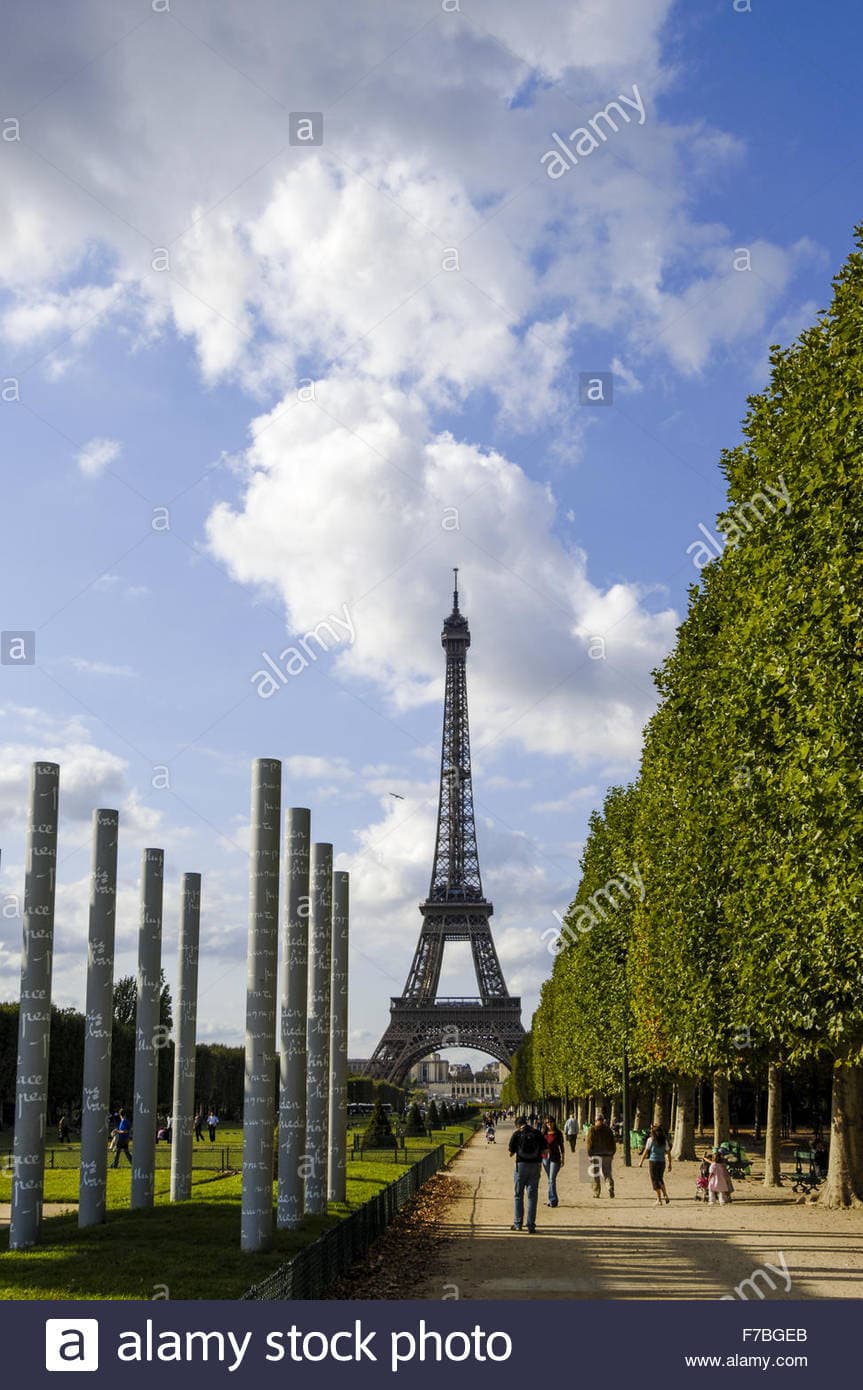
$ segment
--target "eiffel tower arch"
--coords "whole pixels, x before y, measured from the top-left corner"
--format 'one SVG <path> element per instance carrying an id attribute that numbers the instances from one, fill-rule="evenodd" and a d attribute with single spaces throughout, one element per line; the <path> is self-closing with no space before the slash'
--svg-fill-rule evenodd
<path id="1" fill-rule="evenodd" d="M 389 1023 L 371 1059 L 370 1073 L 400 1086 L 413 1065 L 429 1054 L 452 1046 L 483 1051 L 508 1065 L 524 1036 L 520 999 L 508 994 L 489 924 L 494 908 L 483 894 L 476 838 L 471 769 L 466 673 L 466 657 L 471 639 L 467 620 L 459 611 L 457 569 L 452 611 L 444 623 L 441 641 L 446 655 L 446 678 L 436 843 L 428 898 L 419 906 L 422 919 L 418 943 L 402 995 L 391 999 Z M 449 941 L 469 941 L 479 991 L 476 998 L 442 998 L 437 995 L 445 945 Z"/>

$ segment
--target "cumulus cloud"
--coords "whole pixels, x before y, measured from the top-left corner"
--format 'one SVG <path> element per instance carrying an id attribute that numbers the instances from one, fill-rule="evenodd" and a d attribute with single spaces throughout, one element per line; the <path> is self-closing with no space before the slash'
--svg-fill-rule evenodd
<path id="1" fill-rule="evenodd" d="M 318 386 L 317 399 L 258 418 L 246 460 L 247 485 L 239 508 L 220 503 L 208 519 L 211 550 L 239 581 L 277 594 L 284 603 L 290 626 L 301 633 L 346 607 L 356 636 L 333 654 L 340 675 L 378 683 L 393 711 L 405 711 L 441 696 L 441 654 L 436 642 L 416 642 L 417 633 L 433 632 L 449 605 L 449 565 L 462 565 L 465 609 L 483 613 L 471 659 L 471 703 L 477 746 L 513 739 L 530 751 L 568 754 L 578 760 L 593 758 L 598 744 L 609 758 L 633 756 L 654 697 L 648 674 L 670 644 L 675 622 L 674 612 L 647 613 L 639 585 L 618 584 L 604 591 L 588 580 L 585 554 L 565 547 L 554 535 L 556 508 L 552 493 L 503 456 L 430 430 L 427 414 L 414 395 L 334 378 Z M 307 547 L 312 533 L 326 534 L 326 546 Z M 605 644 L 605 659 L 591 659 L 598 638 Z"/>
<path id="2" fill-rule="evenodd" d="M 77 718 L 57 717 L 36 709 L 7 705 L 0 710 L 0 826 L 22 826 L 25 822 L 31 764 L 37 761 L 55 762 L 61 765 L 60 816 L 72 822 L 89 821 L 96 806 L 119 807 L 125 825 L 132 830 L 146 832 L 154 830 L 161 822 L 161 815 L 145 805 L 130 782 L 128 764 L 125 759 L 96 743 L 85 723 Z"/>
<path id="3" fill-rule="evenodd" d="M 194 5 L 145 18 L 129 4 L 58 12 L 50 41 L 19 0 L 20 73 L 10 74 L 9 109 L 26 109 L 21 140 L 8 142 L 9 177 L 0 198 L 8 304 L 0 325 L 11 346 L 63 350 L 62 365 L 102 328 L 121 325 L 133 341 L 148 342 L 171 326 L 193 344 L 208 383 L 235 376 L 253 391 L 283 390 L 307 362 L 319 376 L 339 365 L 390 383 L 408 378 L 429 399 L 459 400 L 478 387 L 494 392 L 509 424 L 532 425 L 563 409 L 560 375 L 582 328 L 612 329 L 635 354 L 668 357 L 681 371 L 699 371 L 711 353 L 762 332 L 767 303 L 781 295 L 795 263 L 793 252 L 765 244 L 763 285 L 741 278 L 713 315 L 695 312 L 709 276 L 731 260 L 733 234 L 724 226 L 699 222 L 692 205 L 692 180 L 713 181 L 745 153 L 728 131 L 668 121 L 660 103 L 675 73 L 662 51 L 671 0 L 624 0 L 609 13 L 592 4 L 542 0 L 526 9 L 476 0 L 468 13 L 433 11 L 413 0 L 376 17 L 329 0 L 294 14 L 271 0 L 254 0 L 240 11 Z M 559 185 L 545 177 L 539 161 L 553 130 L 567 131 L 636 82 L 648 105 L 644 127 L 622 131 Z M 325 114 L 324 144 L 311 150 L 285 146 L 286 114 L 300 102 Z M 26 81 L 37 51 L 48 94 L 38 100 Z M 61 84 L 77 66 L 89 72 L 83 83 Z M 90 59 L 119 40 L 104 61 Z"/>

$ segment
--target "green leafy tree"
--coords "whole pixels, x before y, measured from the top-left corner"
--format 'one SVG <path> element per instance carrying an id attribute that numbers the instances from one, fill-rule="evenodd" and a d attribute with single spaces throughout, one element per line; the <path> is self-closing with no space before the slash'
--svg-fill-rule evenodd
<path id="1" fill-rule="evenodd" d="M 115 982 L 113 992 L 113 1006 L 114 1018 L 117 1023 L 134 1025 L 137 1006 L 137 981 L 134 975 L 123 976 Z M 172 999 L 164 968 L 160 973 L 160 1025 L 170 1031 L 173 1025 Z"/>
<path id="2" fill-rule="evenodd" d="M 426 1130 L 419 1106 L 415 1100 L 411 1105 L 406 1116 L 405 1127 L 405 1133 L 407 1137 L 414 1137 L 424 1135 Z"/>
<path id="3" fill-rule="evenodd" d="M 397 1142 L 392 1130 L 389 1118 L 383 1108 L 381 1101 L 377 1100 L 364 1132 L 363 1146 L 372 1149 L 390 1149 L 397 1147 Z"/>

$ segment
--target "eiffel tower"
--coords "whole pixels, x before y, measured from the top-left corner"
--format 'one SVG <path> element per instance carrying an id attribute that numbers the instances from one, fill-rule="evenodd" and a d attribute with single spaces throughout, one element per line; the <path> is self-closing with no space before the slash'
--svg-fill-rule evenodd
<path id="1" fill-rule="evenodd" d="M 436 845 L 428 897 L 420 906 L 422 924 L 418 943 L 402 996 L 391 999 L 390 1021 L 371 1059 L 370 1074 L 400 1086 L 413 1065 L 433 1051 L 455 1046 L 483 1051 L 508 1064 L 524 1036 L 520 1000 L 508 994 L 489 925 L 493 909 L 482 890 L 474 820 L 466 678 L 466 656 L 471 639 L 467 621 L 458 608 L 458 572 L 456 568 L 452 613 L 445 619 L 441 639 L 446 655 L 446 681 Z M 470 941 L 479 992 L 476 998 L 438 998 L 437 992 L 446 941 Z"/>

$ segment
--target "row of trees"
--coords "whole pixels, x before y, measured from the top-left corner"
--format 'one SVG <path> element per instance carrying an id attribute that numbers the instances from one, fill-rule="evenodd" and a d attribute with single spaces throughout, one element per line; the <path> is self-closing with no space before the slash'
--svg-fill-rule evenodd
<path id="1" fill-rule="evenodd" d="M 52 1007 L 48 1083 L 48 1123 L 54 1125 L 62 1112 L 71 1117 L 80 1112 L 82 1100 L 84 1049 L 86 1018 L 76 1009 Z M 242 1118 L 244 1074 L 243 1048 L 215 1044 L 196 1047 L 196 1085 L 201 1104 L 214 1107 L 222 1118 Z M 130 1106 L 134 1092 L 135 1024 L 136 991 L 134 977 L 124 977 L 115 985 L 112 1027 L 111 1103 Z M 0 1125 L 14 1123 L 19 1004 L 0 1004 Z M 163 978 L 160 1013 L 164 1042 L 158 1053 L 158 1108 L 168 1114 L 172 1106 L 173 1065 L 174 1049 L 169 1034 L 172 1024 L 171 994 Z"/>
<path id="2" fill-rule="evenodd" d="M 778 1182 L 781 1077 L 822 1057 L 832 1068 L 831 1152 L 824 1201 L 838 1207 L 863 1203 L 863 660 L 863 258 L 858 246 L 835 281 L 832 307 L 788 350 L 773 349 L 771 384 L 750 402 L 741 444 L 721 456 L 729 497 L 716 525 L 728 540 L 720 556 L 704 567 L 674 649 L 656 675 L 662 703 L 647 727 L 638 782 L 611 790 L 591 822 L 582 862 L 583 878 L 556 943 L 554 967 L 512 1079 L 510 1093 L 537 1097 L 542 1089 L 572 1096 L 619 1091 L 624 1041 L 636 1083 L 678 1086 L 678 1152 L 691 1150 L 695 1082 L 712 1077 L 717 1129 L 728 1131 L 728 1082 L 764 1070 L 769 1079 L 766 1182 Z"/>

